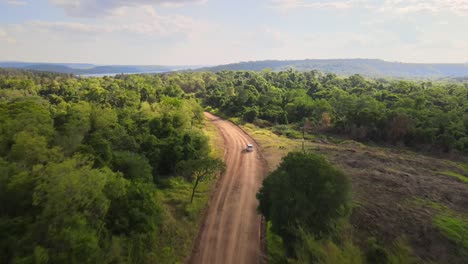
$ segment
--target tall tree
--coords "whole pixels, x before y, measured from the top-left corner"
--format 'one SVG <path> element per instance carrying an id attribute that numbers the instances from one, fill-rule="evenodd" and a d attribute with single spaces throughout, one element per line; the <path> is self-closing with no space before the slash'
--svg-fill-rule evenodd
<path id="1" fill-rule="evenodd" d="M 190 203 L 194 202 L 193 201 L 196 190 L 200 182 L 205 181 L 216 175 L 216 173 L 223 173 L 225 169 L 225 163 L 218 159 L 206 158 L 199 160 L 189 160 L 180 162 L 178 165 L 179 172 L 189 181 L 193 183 L 192 193 L 191 196 Z"/>

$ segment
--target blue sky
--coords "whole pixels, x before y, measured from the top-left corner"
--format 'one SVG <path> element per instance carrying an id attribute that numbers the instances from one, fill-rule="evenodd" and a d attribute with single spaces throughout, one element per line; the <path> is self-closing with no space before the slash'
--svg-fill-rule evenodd
<path id="1" fill-rule="evenodd" d="M 377 58 L 391 61 L 412 62 L 468 62 L 468 0 L 237 0 L 233 1 L 223 0 L 0 0 L 0 60 L 47 62 L 75 62 L 105 64 L 151 64 L 206 65 L 265 59 L 346 58 Z"/>

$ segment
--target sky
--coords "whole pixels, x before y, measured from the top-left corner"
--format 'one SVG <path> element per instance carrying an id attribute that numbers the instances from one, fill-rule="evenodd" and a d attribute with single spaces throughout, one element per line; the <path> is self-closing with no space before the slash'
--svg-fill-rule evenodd
<path id="1" fill-rule="evenodd" d="M 0 0 L 0 61 L 61 62 L 104 64 L 175 65 L 211 65 L 267 59 L 298 59 L 369 58 L 403 62 L 434 63 L 468 63 L 468 0 L 234 0 Z"/>

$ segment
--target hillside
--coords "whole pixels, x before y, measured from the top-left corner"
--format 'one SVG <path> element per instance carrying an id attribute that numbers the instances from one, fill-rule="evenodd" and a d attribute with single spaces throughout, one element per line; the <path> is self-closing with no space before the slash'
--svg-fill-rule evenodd
<path id="1" fill-rule="evenodd" d="M 226 71 L 241 71 L 245 70 L 252 71 L 261 71 L 267 69 L 278 71 L 290 69 L 301 71 L 306 71 L 317 70 L 326 73 L 333 73 L 339 75 L 346 76 L 357 74 L 369 77 L 387 77 L 417 79 L 423 78 L 442 79 L 446 79 L 460 81 L 466 80 L 468 73 L 468 64 L 428 64 L 408 63 L 390 62 L 374 59 L 329 59 L 325 60 L 307 59 L 305 60 L 272 60 L 243 62 L 209 67 L 177 65 L 99 65 L 76 63 L 39 63 L 17 62 L 0 62 L 0 68 L 11 68 L 72 74 L 77 75 L 111 74 L 126 73 L 157 73 L 191 69 L 198 72 L 208 71 L 213 72 Z"/>
<path id="2" fill-rule="evenodd" d="M 151 73 L 166 72 L 191 68 L 188 66 L 172 66 L 150 65 L 95 65 L 91 64 L 69 63 L 37 63 L 15 62 L 0 62 L 0 68 L 11 68 L 38 71 L 43 71 L 81 75 L 104 74 L 135 73 Z"/>
<path id="3" fill-rule="evenodd" d="M 198 69 L 198 71 L 208 71 L 217 72 L 225 70 L 231 70 L 235 71 L 240 70 L 260 71 L 265 69 L 269 69 L 276 71 L 291 69 L 302 71 L 318 70 L 327 73 L 334 73 L 340 75 L 349 75 L 358 74 L 370 77 L 391 77 L 414 78 L 432 78 L 455 77 L 462 77 L 468 75 L 468 64 L 428 64 L 408 63 L 390 62 L 374 59 L 335 59 L 323 60 L 307 59 L 305 60 L 271 60 L 243 62 L 216 66 Z"/>

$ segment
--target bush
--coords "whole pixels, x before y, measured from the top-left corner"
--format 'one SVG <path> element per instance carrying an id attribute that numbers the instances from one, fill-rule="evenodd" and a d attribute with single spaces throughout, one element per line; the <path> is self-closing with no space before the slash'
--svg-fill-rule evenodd
<path id="1" fill-rule="evenodd" d="M 244 110 L 243 116 L 243 120 L 246 122 L 250 122 L 250 123 L 254 121 L 258 117 L 259 113 L 258 107 L 245 107 Z"/>
<path id="2" fill-rule="evenodd" d="M 299 231 L 301 242 L 296 246 L 295 251 L 296 259 L 291 262 L 294 263 L 308 263 L 331 264 L 337 263 L 344 264 L 355 264 L 364 263 L 362 254 L 359 248 L 349 241 L 343 241 L 342 246 L 338 245 L 332 241 L 327 239 L 321 240 L 316 239 L 311 235 L 303 231 Z M 379 262 L 369 262 L 372 263 L 381 263 Z"/>
<path id="3" fill-rule="evenodd" d="M 261 119 L 257 119 L 255 120 L 254 120 L 253 124 L 257 126 L 258 127 L 262 128 L 271 127 L 272 125 L 272 123 L 266 120 Z"/>
<path id="4" fill-rule="evenodd" d="M 368 249 L 366 254 L 366 258 L 368 263 L 388 263 L 389 255 L 388 251 L 378 243 L 376 238 L 372 237 L 368 239 Z"/>
<path id="5" fill-rule="evenodd" d="M 338 219 L 348 213 L 350 197 L 350 187 L 348 178 L 339 170 L 335 168 L 321 156 L 309 153 L 290 152 L 283 160 L 279 167 L 264 180 L 262 187 L 257 195 L 259 202 L 259 210 L 272 224 L 272 231 L 281 236 L 290 253 L 292 252 L 294 242 L 298 240 L 297 229 L 300 227 L 318 239 L 326 237 L 334 231 Z"/>
<path id="6" fill-rule="evenodd" d="M 275 134 L 280 135 L 286 136 L 286 137 L 294 139 L 301 139 L 302 137 L 302 133 L 291 128 L 290 126 L 286 125 L 277 125 L 273 127 L 272 130 Z"/>

